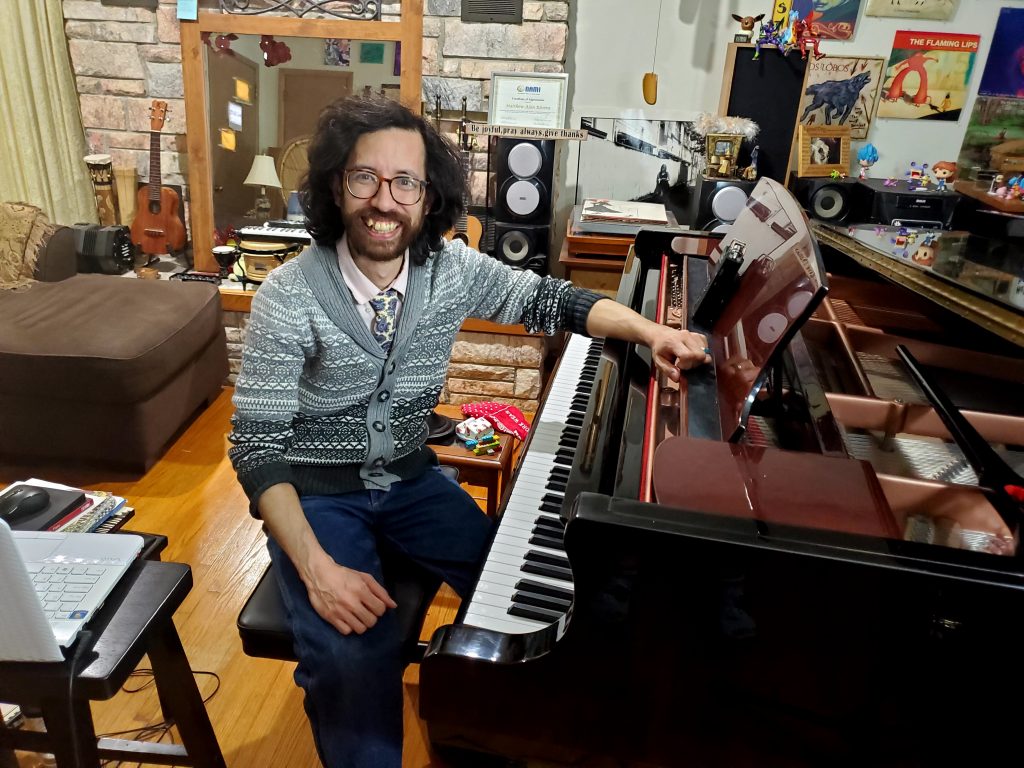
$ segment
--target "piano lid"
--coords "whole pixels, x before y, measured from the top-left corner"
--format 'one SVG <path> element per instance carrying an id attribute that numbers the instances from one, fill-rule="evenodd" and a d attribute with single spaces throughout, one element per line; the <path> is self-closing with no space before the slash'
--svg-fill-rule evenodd
<path id="1" fill-rule="evenodd" d="M 816 242 L 809 230 L 807 219 L 797 201 L 783 186 L 765 177 L 755 187 L 744 209 L 719 245 L 723 253 L 735 243 L 740 244 L 744 255 L 739 286 L 715 322 L 709 339 L 719 390 L 719 403 L 723 437 L 734 442 L 743 434 L 751 407 L 767 378 L 771 366 L 824 298 L 827 288 L 824 265 Z"/>

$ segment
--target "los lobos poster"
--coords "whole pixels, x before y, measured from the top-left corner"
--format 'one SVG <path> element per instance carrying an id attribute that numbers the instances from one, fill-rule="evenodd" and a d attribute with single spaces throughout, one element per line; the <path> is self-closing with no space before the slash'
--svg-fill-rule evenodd
<path id="1" fill-rule="evenodd" d="M 895 36 L 893 47 L 886 69 L 881 98 L 877 113 L 879 117 L 952 121 L 958 120 L 968 95 L 967 85 L 971 76 L 980 40 L 978 35 L 955 34 L 909 31 L 898 31 Z"/>
<path id="2" fill-rule="evenodd" d="M 827 56 L 821 59 L 809 59 L 798 114 L 798 123 L 805 125 L 834 125 L 850 127 L 852 140 L 866 139 L 876 109 L 877 101 L 884 74 L 885 59 L 880 58 Z"/>

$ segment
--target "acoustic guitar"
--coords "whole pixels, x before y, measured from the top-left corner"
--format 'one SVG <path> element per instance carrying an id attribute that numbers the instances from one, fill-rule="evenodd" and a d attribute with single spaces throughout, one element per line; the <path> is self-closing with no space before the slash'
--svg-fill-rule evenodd
<path id="1" fill-rule="evenodd" d="M 467 98 L 462 97 L 462 115 L 460 121 L 458 140 L 464 175 L 468 184 L 462 195 L 463 211 L 457 220 L 453 229 L 445 234 L 446 240 L 458 239 L 475 250 L 479 250 L 483 230 L 483 226 L 478 218 L 468 214 L 469 197 L 468 190 L 471 169 L 470 140 L 467 128 Z M 441 119 L 440 96 L 436 96 L 435 101 L 435 115 L 438 133 L 441 133 Z"/>
<path id="2" fill-rule="evenodd" d="M 150 109 L 150 171 L 148 184 L 139 189 L 136 204 L 136 214 L 131 226 L 131 240 L 146 255 L 160 255 L 182 250 L 186 241 L 186 231 L 179 217 L 180 198 L 176 190 L 161 186 L 160 137 L 167 111 L 167 101 L 154 100 Z"/>

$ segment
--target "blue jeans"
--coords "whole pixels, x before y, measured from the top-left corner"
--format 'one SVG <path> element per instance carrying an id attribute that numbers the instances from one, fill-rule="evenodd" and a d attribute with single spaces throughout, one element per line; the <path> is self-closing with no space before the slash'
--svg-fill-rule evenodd
<path id="1" fill-rule="evenodd" d="M 393 611 L 389 610 L 363 635 L 342 635 L 313 610 L 305 587 L 288 557 L 272 538 L 267 541 L 295 641 L 295 651 L 299 661 L 295 674 L 296 683 L 305 690 L 305 707 L 323 765 L 327 768 L 402 768 L 403 711 L 401 643 Z M 368 573 L 384 584 L 377 550 L 378 542 L 406 555 L 440 577 L 462 597 L 472 588 L 493 525 L 468 494 L 435 467 L 413 480 L 397 483 L 388 491 L 370 490 L 330 496 L 308 496 L 300 499 L 305 515 L 324 550 L 341 566 Z"/>

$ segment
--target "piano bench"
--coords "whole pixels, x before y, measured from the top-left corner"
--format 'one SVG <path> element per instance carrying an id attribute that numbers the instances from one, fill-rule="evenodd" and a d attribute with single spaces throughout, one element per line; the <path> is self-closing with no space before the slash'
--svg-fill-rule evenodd
<path id="1" fill-rule="evenodd" d="M 398 605 L 395 610 L 402 642 L 402 656 L 405 664 L 420 662 L 427 645 L 419 639 L 425 615 L 441 583 L 439 578 L 409 559 L 383 549 L 381 555 L 385 586 Z M 296 661 L 291 634 L 272 562 L 267 568 L 239 614 L 237 624 L 244 653 L 252 657 L 269 658 L 287 661 Z M 443 465 L 440 470 L 457 481 L 458 471 Z"/>

